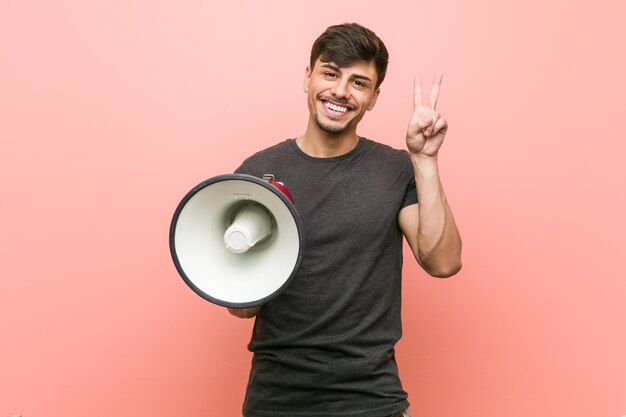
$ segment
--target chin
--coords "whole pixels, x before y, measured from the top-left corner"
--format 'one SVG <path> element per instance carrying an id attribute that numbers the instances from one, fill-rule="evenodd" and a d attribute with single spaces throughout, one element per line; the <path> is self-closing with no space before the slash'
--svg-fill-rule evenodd
<path id="1" fill-rule="evenodd" d="M 336 125 L 324 123 L 320 121 L 318 117 L 316 117 L 316 123 L 320 130 L 330 135 L 334 135 L 337 136 L 342 134 L 346 132 L 347 130 L 347 125 Z"/>

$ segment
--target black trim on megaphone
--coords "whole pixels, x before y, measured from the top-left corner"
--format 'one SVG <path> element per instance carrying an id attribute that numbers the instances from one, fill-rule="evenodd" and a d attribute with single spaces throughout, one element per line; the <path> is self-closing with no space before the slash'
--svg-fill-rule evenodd
<path id="1" fill-rule="evenodd" d="M 300 266 L 304 251 L 304 247 L 303 224 L 293 203 L 279 189 L 262 179 L 246 174 L 224 174 L 207 179 L 196 186 L 186 194 L 178 205 L 172 219 L 169 232 L 169 238 L 170 252 L 177 271 L 189 287 L 197 294 L 206 300 L 221 306 L 235 308 L 246 308 L 261 305 L 280 294 L 289 284 L 296 274 Z M 186 274 L 181 265 L 177 254 L 175 241 L 176 229 L 179 217 L 184 207 L 198 192 L 211 185 L 228 180 L 246 181 L 254 183 L 263 187 L 275 194 L 289 210 L 296 224 L 298 234 L 299 248 L 296 262 L 290 275 L 281 286 L 280 288 L 262 299 L 244 303 L 237 303 L 219 299 L 214 297 L 198 288 Z"/>

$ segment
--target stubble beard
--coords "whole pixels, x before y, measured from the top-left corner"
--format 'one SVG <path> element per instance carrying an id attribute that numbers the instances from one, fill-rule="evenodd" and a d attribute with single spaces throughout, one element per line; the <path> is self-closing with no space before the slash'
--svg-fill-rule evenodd
<path id="1" fill-rule="evenodd" d="M 324 132 L 330 135 L 337 136 L 343 134 L 346 130 L 348 125 L 346 124 L 342 125 L 338 124 L 333 124 L 325 123 L 320 119 L 319 115 L 315 115 L 315 121 L 318 127 Z"/>

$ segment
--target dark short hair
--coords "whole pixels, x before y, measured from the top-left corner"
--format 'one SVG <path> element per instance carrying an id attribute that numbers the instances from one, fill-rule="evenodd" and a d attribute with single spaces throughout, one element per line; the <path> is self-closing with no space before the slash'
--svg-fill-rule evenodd
<path id="1" fill-rule="evenodd" d="M 318 58 L 323 62 L 333 62 L 341 67 L 349 66 L 360 60 L 373 61 L 377 72 L 377 78 L 376 89 L 380 86 L 385 77 L 389 58 L 387 50 L 382 40 L 372 31 L 356 23 L 345 23 L 345 24 L 330 26 L 317 38 L 312 47 L 310 59 L 310 68 L 313 69 L 314 65 Z"/>

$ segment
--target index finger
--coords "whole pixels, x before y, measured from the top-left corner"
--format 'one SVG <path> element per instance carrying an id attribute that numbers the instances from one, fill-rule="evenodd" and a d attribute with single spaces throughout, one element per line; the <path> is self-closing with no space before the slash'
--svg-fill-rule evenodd
<path id="1" fill-rule="evenodd" d="M 434 110 L 435 110 L 436 105 L 438 98 L 440 90 L 441 82 L 442 82 L 443 74 L 436 74 L 431 90 L 429 102 L 430 107 Z"/>

